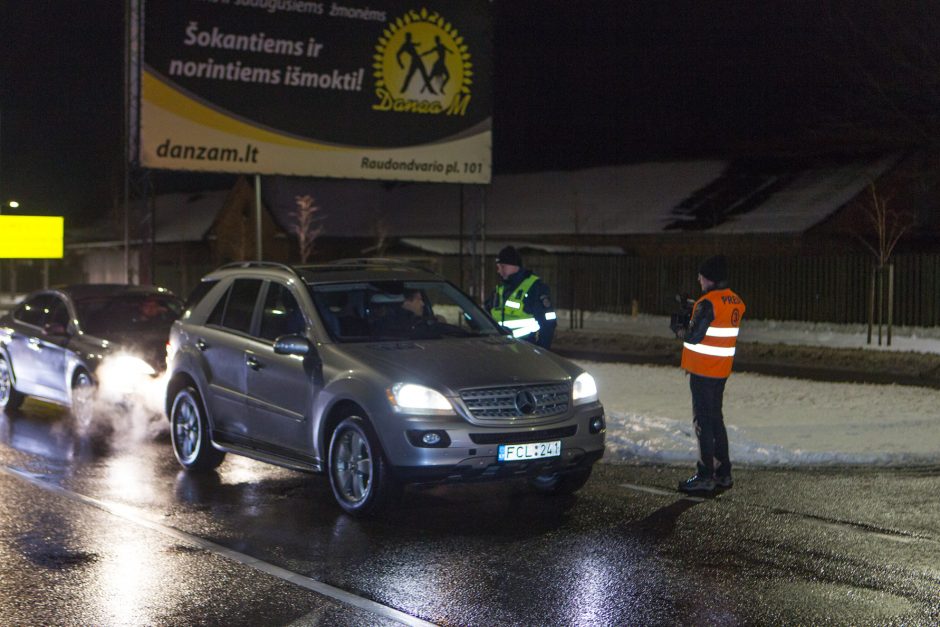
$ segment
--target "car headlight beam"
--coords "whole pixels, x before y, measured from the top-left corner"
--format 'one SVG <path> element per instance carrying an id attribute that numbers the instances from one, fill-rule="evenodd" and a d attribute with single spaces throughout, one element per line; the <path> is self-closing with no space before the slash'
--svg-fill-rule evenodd
<path id="1" fill-rule="evenodd" d="M 575 405 L 596 401 L 598 397 L 596 382 L 591 374 L 584 372 L 575 379 L 573 387 L 572 399 Z"/>
<path id="2" fill-rule="evenodd" d="M 112 359 L 111 366 L 115 371 L 126 373 L 127 375 L 148 376 L 152 376 L 156 374 L 155 369 L 143 359 L 133 355 L 115 355 Z"/>
<path id="3" fill-rule="evenodd" d="M 396 412 L 433 414 L 444 413 L 453 413 L 453 407 L 443 394 L 431 388 L 421 385 L 410 383 L 397 383 L 388 389 L 388 398 Z"/>

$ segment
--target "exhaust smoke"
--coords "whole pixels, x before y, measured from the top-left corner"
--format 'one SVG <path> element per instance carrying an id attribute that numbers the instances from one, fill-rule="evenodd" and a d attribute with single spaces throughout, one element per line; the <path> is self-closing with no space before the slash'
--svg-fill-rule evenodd
<path id="1" fill-rule="evenodd" d="M 107 437 L 113 447 L 122 447 L 154 439 L 169 433 L 169 426 L 164 414 L 164 401 L 167 379 L 167 372 L 158 373 L 140 356 L 128 352 L 106 356 L 96 370 L 97 387 L 90 393 L 88 410 L 78 410 L 73 407 L 76 428 L 79 436 Z"/>

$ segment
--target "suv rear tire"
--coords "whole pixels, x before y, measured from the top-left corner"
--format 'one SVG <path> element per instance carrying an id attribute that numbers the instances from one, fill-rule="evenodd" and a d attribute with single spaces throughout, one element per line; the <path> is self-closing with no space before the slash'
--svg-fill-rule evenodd
<path id="1" fill-rule="evenodd" d="M 373 430 L 366 420 L 356 415 L 350 415 L 340 422 L 331 436 L 328 463 L 330 484 L 336 501 L 346 513 L 357 516 L 374 514 L 382 510 L 401 493 L 401 485 L 393 476 Z"/>
<path id="2" fill-rule="evenodd" d="M 70 412 L 79 433 L 87 432 L 92 422 L 95 410 L 94 406 L 96 387 L 91 375 L 86 370 L 78 370 L 73 377 L 70 392 Z"/>
<path id="3" fill-rule="evenodd" d="M 208 471 L 217 468 L 225 458 L 225 453 L 213 447 L 210 437 L 207 420 L 200 396 L 194 387 L 188 386 L 179 390 L 174 398 L 170 415 L 171 437 L 174 453 L 180 464 L 189 471 Z"/>

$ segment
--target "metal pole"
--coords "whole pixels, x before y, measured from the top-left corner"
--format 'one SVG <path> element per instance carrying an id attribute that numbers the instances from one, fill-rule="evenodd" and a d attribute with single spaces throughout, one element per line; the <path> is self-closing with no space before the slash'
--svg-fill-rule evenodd
<path id="1" fill-rule="evenodd" d="M 459 213 L 458 246 L 458 274 L 459 280 L 458 284 L 463 290 L 465 287 L 463 257 L 464 225 L 464 185 L 460 184 L 460 191 Z"/>
<path id="2" fill-rule="evenodd" d="M 130 60 L 131 34 L 131 0 L 126 0 L 124 10 L 125 23 L 124 59 L 124 174 L 123 203 L 124 212 L 123 219 L 123 258 L 125 283 L 130 283 L 129 221 L 130 173 L 130 115 L 129 108 L 131 104 L 130 91 L 130 82 L 131 64 Z"/>
<path id="3" fill-rule="evenodd" d="M 255 223 L 256 231 L 256 257 L 258 261 L 263 260 L 262 245 L 262 230 L 261 185 L 261 181 L 260 174 L 255 174 L 255 192 L 256 218 Z"/>
<path id="4" fill-rule="evenodd" d="M 487 261 L 486 244 L 486 196 L 485 189 L 481 187 L 481 222 L 480 231 L 481 235 L 480 274 L 480 290 L 479 303 L 485 302 L 487 296 L 486 289 L 486 265 Z"/>

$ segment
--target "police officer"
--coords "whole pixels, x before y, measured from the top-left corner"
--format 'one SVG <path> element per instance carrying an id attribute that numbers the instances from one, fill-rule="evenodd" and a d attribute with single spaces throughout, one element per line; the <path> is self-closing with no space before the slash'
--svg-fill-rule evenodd
<path id="1" fill-rule="evenodd" d="M 502 280 L 485 304 L 486 308 L 497 322 L 512 330 L 514 337 L 523 338 L 547 349 L 550 348 L 556 325 L 556 315 L 551 302 L 549 288 L 539 277 L 523 267 L 523 263 L 520 253 L 512 246 L 506 246 L 499 253 L 496 261 L 497 271 Z"/>
<path id="2" fill-rule="evenodd" d="M 699 269 L 698 280 L 704 294 L 695 302 L 688 327 L 678 326 L 673 329 L 677 336 L 684 340 L 681 367 L 689 373 L 694 425 L 699 447 L 699 457 L 696 474 L 678 485 L 679 491 L 686 493 L 711 494 L 717 489 L 728 489 L 733 486 L 727 434 L 722 411 L 723 395 L 726 381 L 731 372 L 740 323 L 745 311 L 745 303 L 727 285 L 727 261 L 722 255 L 706 259 Z"/>

